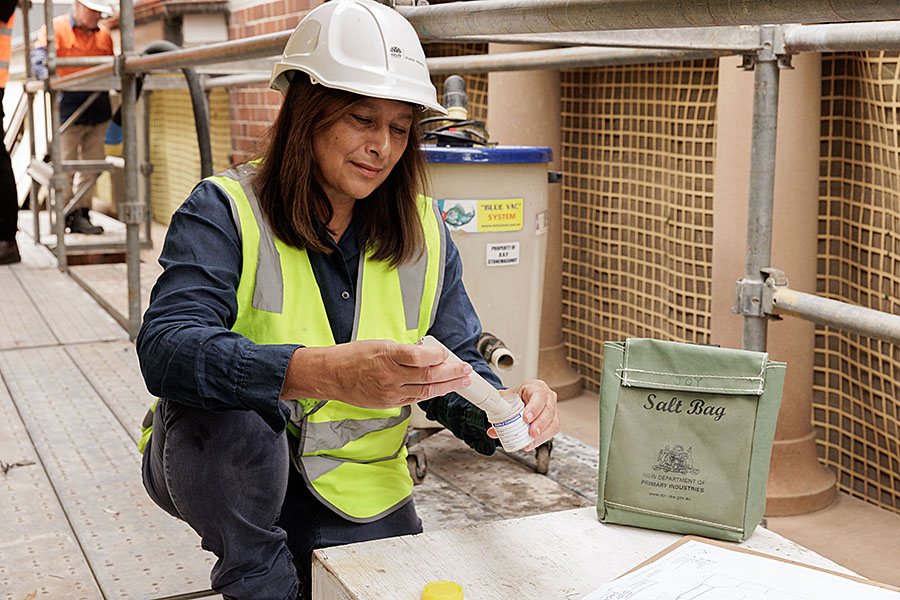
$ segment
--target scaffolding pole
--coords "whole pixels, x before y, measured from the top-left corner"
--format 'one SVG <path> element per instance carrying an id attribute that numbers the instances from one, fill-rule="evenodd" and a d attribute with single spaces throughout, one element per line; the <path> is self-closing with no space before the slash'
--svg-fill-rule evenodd
<path id="1" fill-rule="evenodd" d="M 900 316 L 876 310 L 793 290 L 786 287 L 772 286 L 769 310 L 772 314 L 779 315 L 784 314 L 869 337 L 884 340 L 900 346 Z"/>
<path id="2" fill-rule="evenodd" d="M 643 30 L 636 36 L 634 30 L 566 32 L 519 34 L 498 34 L 487 36 L 455 36 L 439 41 L 448 42 L 523 44 L 558 45 L 563 46 L 592 46 L 616 48 L 625 48 L 739 51 L 759 50 L 759 34 L 758 27 L 693 27 L 689 28 L 649 29 Z"/>
<path id="3" fill-rule="evenodd" d="M 807 23 L 838 23 L 852 21 L 873 21 L 895 19 L 900 12 L 900 0 L 707 0 L 703 2 L 691 2 L 687 0 L 541 0 L 475 0 L 467 2 L 454 2 L 431 6 L 395 7 L 411 22 L 422 40 L 434 40 L 463 35 L 477 35 L 642 29 Z"/>
<path id="4" fill-rule="evenodd" d="M 125 56 L 120 65 L 123 73 L 134 74 L 145 73 L 156 70 L 170 70 L 229 61 L 277 56 L 281 53 L 287 40 L 294 30 L 280 32 L 224 42 L 148 55 L 137 55 Z M 61 77 L 51 79 L 50 86 L 54 89 L 63 90 L 76 88 L 87 82 L 112 75 L 115 67 L 111 64 L 101 64 Z"/>
<path id="5" fill-rule="evenodd" d="M 135 74 L 159 70 L 170 70 L 237 60 L 272 57 L 280 54 L 292 30 L 279 32 L 173 51 L 141 56 L 125 56 L 119 67 L 128 73 Z M 777 26 L 784 31 L 784 45 L 773 50 L 783 51 L 786 44 L 790 43 L 792 51 L 824 35 L 831 37 L 845 50 L 874 49 L 879 44 L 900 45 L 900 21 L 889 22 L 817 25 Z M 709 50 L 718 55 L 734 52 L 755 52 L 761 48 L 758 41 L 753 41 L 747 36 L 748 31 L 758 36 L 758 28 L 748 30 L 738 28 L 715 27 L 686 29 L 697 42 L 701 50 Z M 597 60 L 589 66 L 608 64 L 628 64 L 637 48 L 645 48 L 648 60 L 655 56 L 660 57 L 673 38 L 670 32 L 664 34 L 660 31 L 634 40 L 625 48 L 610 50 L 608 55 L 598 54 L 584 61 Z M 115 67 L 107 61 L 66 76 L 51 78 L 50 88 L 57 90 L 83 89 L 86 83 L 113 75 Z M 576 60 L 580 53 L 588 57 L 588 49 L 562 48 L 537 52 L 559 52 L 559 63 L 550 58 L 552 54 L 535 55 L 533 69 L 556 68 L 556 64 L 565 64 L 567 52 L 572 52 L 571 57 Z M 550 41 L 539 36 L 532 38 L 512 38 L 505 34 L 496 34 L 481 39 L 507 43 L 513 40 L 536 43 Z M 477 72 L 466 68 L 465 60 L 491 61 L 496 59 L 470 56 L 459 58 L 457 70 L 461 72 Z M 257 74 L 234 75 L 236 83 L 259 83 Z M 429 59 L 428 64 L 438 69 L 447 69 L 450 57 Z M 476 0 L 459 4 L 470 5 L 479 4 L 504 5 L 508 3 L 491 0 Z M 882 3 L 879 15 L 885 17 L 897 15 Z M 668 48 L 674 52 L 683 52 L 686 59 L 691 48 Z M 521 61 L 531 60 L 529 53 L 516 53 Z M 512 70 L 513 61 L 502 68 L 498 66 L 493 70 Z M 451 35 L 443 37 L 459 41 L 467 38 Z M 433 7 L 416 7 L 441 9 L 451 5 L 440 5 Z M 894 3 L 900 8 L 900 0 L 889 0 Z M 555 38 L 556 42 L 563 43 L 564 38 Z M 621 57 L 622 63 L 615 63 L 616 57 Z M 406 14 L 410 9 L 398 9 Z M 439 39 L 426 36 L 422 39 Z M 719 47 L 712 42 L 719 40 Z"/>
<path id="6" fill-rule="evenodd" d="M 743 316 L 742 348 L 755 351 L 766 351 L 768 318 L 762 311 L 762 291 L 764 284 L 764 270 L 770 266 L 772 245 L 772 226 L 775 180 L 775 160 L 779 81 L 779 66 L 777 57 L 771 50 L 774 44 L 775 28 L 766 26 L 761 29 L 761 41 L 768 50 L 761 51 L 752 61 L 754 73 L 754 92 L 751 137 L 751 146 L 745 276 L 737 284 L 735 311 Z"/>
<path id="7" fill-rule="evenodd" d="M 63 211 L 63 194 L 65 175 L 55 168 L 50 180 L 49 196 L 52 200 L 47 207 L 53 206 L 55 210 L 55 231 L 57 240 L 56 251 L 58 268 L 63 271 L 68 270 L 68 261 L 65 243 L 65 215 Z M 59 132 L 61 128 L 57 94 L 50 89 L 48 94 L 50 109 L 50 128 L 47 133 L 48 137 L 51 162 L 57 168 L 61 163 L 61 142 Z M 48 82 L 56 76 L 56 54 L 54 29 L 52 25 L 53 17 L 53 5 L 52 0 L 44 0 L 44 13 L 46 26 L 47 51 L 46 64 L 48 72 Z M 39 240 L 41 236 L 39 227 L 34 233 Z"/>
<path id="8" fill-rule="evenodd" d="M 135 74 L 123 68 L 125 61 L 134 55 L 134 19 L 133 0 L 120 0 L 121 56 L 117 59 L 120 64 L 122 99 L 121 103 L 123 143 L 125 202 L 122 207 L 122 217 L 126 226 L 126 250 L 128 305 L 128 330 L 130 338 L 134 341 L 139 331 L 141 320 L 140 273 L 140 227 L 144 220 L 146 207 L 139 193 L 138 177 L 137 122 L 137 94 Z"/>
<path id="9" fill-rule="evenodd" d="M 881 22 L 848 23 L 824 25 L 789 25 L 784 27 L 784 50 L 788 53 L 796 53 L 808 51 L 823 52 L 857 51 L 870 50 L 900 50 L 900 21 Z"/>
<path id="10" fill-rule="evenodd" d="M 710 58 L 734 53 L 725 51 L 693 50 L 619 49 L 606 49 L 591 47 L 571 47 L 554 49 L 466 56 L 430 58 L 426 60 L 430 74 L 437 75 L 459 73 L 482 73 L 506 71 L 518 71 L 542 69 L 569 69 L 605 66 L 642 64 Z"/>
<path id="11" fill-rule="evenodd" d="M 30 1 L 20 4 L 22 16 L 25 61 L 25 70 L 26 78 L 30 79 L 33 77 L 30 56 L 31 47 L 29 11 Z M 29 194 L 29 202 L 32 215 L 34 238 L 35 245 L 40 244 L 39 195 L 40 185 L 32 178 Z M 35 91 L 27 91 L 28 102 L 27 111 L 27 123 L 29 131 L 29 139 L 30 157 L 33 161 L 37 152 L 34 112 Z"/>

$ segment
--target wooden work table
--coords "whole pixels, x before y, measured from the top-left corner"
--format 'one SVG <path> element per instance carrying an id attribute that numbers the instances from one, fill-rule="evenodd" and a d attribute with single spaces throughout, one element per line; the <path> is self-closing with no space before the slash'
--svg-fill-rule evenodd
<path id="1" fill-rule="evenodd" d="M 593 507 L 559 512 L 319 550 L 313 554 L 313 600 L 420 600 L 423 585 L 433 580 L 453 580 L 462 586 L 466 600 L 578 600 L 604 583 L 617 577 L 682 537 L 677 534 L 599 523 Z M 844 573 L 851 573 L 847 569 L 768 530 L 757 528 L 753 535 L 739 546 Z"/>

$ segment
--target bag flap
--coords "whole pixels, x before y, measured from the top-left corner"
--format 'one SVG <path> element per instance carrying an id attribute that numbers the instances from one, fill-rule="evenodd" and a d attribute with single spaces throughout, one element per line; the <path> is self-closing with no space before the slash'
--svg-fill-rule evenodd
<path id="1" fill-rule="evenodd" d="M 622 367 L 616 371 L 624 386 L 674 390 L 690 390 L 730 395 L 762 395 L 764 388 L 766 367 L 768 360 L 768 353 L 665 341 L 645 338 L 630 338 L 626 340 Z"/>

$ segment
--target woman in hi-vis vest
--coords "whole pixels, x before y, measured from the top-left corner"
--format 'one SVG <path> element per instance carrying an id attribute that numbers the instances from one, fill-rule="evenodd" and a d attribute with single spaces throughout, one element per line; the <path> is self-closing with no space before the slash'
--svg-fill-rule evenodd
<path id="1" fill-rule="evenodd" d="M 418 126 L 424 107 L 441 112 L 415 30 L 400 14 L 372 0 L 332 0 L 312 10 L 296 28 L 273 72 L 271 85 L 285 96 L 261 158 L 200 182 L 173 217 L 159 261 L 165 269 L 155 285 L 136 346 L 148 390 L 159 398 L 143 426 L 143 484 L 157 505 L 190 525 L 218 559 L 211 573 L 212 587 L 226 598 L 284 600 L 308 597 L 311 553 L 315 548 L 421 532 L 414 506 L 404 438 L 413 402 L 479 453 L 491 455 L 497 447 L 496 433 L 483 411 L 454 393 L 471 384 L 472 369 L 499 389 L 500 382 L 474 348 L 482 329 L 462 284 L 460 256 L 433 201 L 422 196 L 424 167 Z M 555 395 L 543 381 L 530 381 L 514 389 L 523 399 L 533 449 L 560 431 Z M 424 335 L 432 335 L 464 362 L 452 361 L 444 348 L 414 344 Z"/>

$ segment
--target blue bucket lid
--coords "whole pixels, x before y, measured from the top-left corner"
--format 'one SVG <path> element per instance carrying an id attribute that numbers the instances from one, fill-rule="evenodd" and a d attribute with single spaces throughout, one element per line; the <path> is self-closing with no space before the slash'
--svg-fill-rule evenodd
<path id="1" fill-rule="evenodd" d="M 428 144 L 421 146 L 427 163 L 530 163 L 551 162 L 553 153 L 549 147 L 539 146 L 489 146 L 455 147 L 440 146 Z"/>

